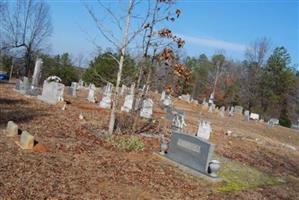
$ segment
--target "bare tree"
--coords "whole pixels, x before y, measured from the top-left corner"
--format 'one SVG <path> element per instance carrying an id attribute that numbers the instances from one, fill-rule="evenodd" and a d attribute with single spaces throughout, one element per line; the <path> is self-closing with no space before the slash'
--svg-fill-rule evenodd
<path id="1" fill-rule="evenodd" d="M 51 35 L 52 31 L 52 27 L 50 15 L 49 11 L 49 7 L 44 1 L 24 0 L 17 0 L 13 5 L 9 4 L 5 4 L 1 7 L 0 18 L 1 50 L 9 50 L 19 48 L 17 49 L 21 48 L 25 59 L 26 74 L 31 76 L 33 65 L 34 59 L 33 57 L 35 53 L 39 52 L 45 43 L 46 39 Z"/>
<path id="2" fill-rule="evenodd" d="M 245 54 L 246 59 L 250 62 L 254 62 L 256 63 L 258 67 L 262 67 L 266 59 L 266 57 L 270 49 L 270 44 L 271 42 L 269 38 L 263 37 L 256 40 L 246 49 Z"/>
<path id="3" fill-rule="evenodd" d="M 115 47 L 117 52 L 119 52 L 119 57 L 114 57 L 112 54 L 111 56 L 118 64 L 118 68 L 117 79 L 113 97 L 113 104 L 109 124 L 109 130 L 108 132 L 110 136 L 113 133 L 117 110 L 118 106 L 119 96 L 119 87 L 121 82 L 123 66 L 126 53 L 129 45 L 137 36 L 143 30 L 149 14 L 146 14 L 141 22 L 134 31 L 131 31 L 132 18 L 136 19 L 134 15 L 134 10 L 141 1 L 135 0 L 128 0 L 128 6 L 126 10 L 125 18 L 120 17 L 107 6 L 102 1 L 98 0 L 99 5 L 112 20 L 112 24 L 104 24 L 105 19 L 99 19 L 94 11 L 88 6 L 86 6 L 89 13 L 96 24 L 98 29 L 103 37 L 112 45 Z M 111 25 L 115 25 L 117 32 L 111 30 Z"/>

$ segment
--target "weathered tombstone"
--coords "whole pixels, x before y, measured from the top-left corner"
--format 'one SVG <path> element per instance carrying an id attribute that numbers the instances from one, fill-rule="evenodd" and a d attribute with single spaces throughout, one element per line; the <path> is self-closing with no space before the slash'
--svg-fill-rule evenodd
<path id="1" fill-rule="evenodd" d="M 259 120 L 259 114 L 253 113 L 250 114 L 250 119 L 257 120 Z"/>
<path id="2" fill-rule="evenodd" d="M 270 127 L 270 128 L 274 126 L 275 125 L 279 125 L 279 119 L 273 118 L 271 118 L 268 122 L 268 127 Z"/>
<path id="3" fill-rule="evenodd" d="M 234 109 L 234 113 L 237 114 L 242 115 L 243 111 L 243 107 L 241 106 L 235 106 Z"/>
<path id="4" fill-rule="evenodd" d="M 171 97 L 170 95 L 165 95 L 164 100 L 163 98 L 162 103 L 163 107 L 171 107 L 172 106 L 172 102 Z"/>
<path id="5" fill-rule="evenodd" d="M 220 117 L 224 117 L 225 115 L 225 107 L 223 105 L 220 109 L 219 115 Z"/>
<path id="6" fill-rule="evenodd" d="M 172 124 L 172 128 L 176 130 L 182 130 L 186 124 L 184 118 L 184 113 L 175 112 L 173 117 Z"/>
<path id="7" fill-rule="evenodd" d="M 209 102 L 209 105 L 214 104 L 214 92 L 212 92 L 210 96 L 209 100 L 208 104 Z"/>
<path id="8" fill-rule="evenodd" d="M 121 92 L 120 90 L 120 95 L 123 96 L 124 95 L 126 90 L 127 90 L 127 87 L 123 84 L 122 83 Z"/>
<path id="9" fill-rule="evenodd" d="M 207 121 L 203 121 L 205 120 L 201 121 L 200 122 L 198 128 L 197 134 L 196 134 L 197 136 L 206 140 L 209 140 L 212 129 L 211 127 L 211 123 Z"/>
<path id="10" fill-rule="evenodd" d="M 132 110 L 133 102 L 133 95 L 127 95 L 125 98 L 124 104 L 121 108 L 121 111 L 130 112 Z"/>
<path id="11" fill-rule="evenodd" d="M 102 108 L 109 109 L 111 108 L 112 102 L 111 98 L 112 94 L 112 89 L 113 85 L 110 83 L 109 83 L 105 86 L 103 95 L 104 95 L 101 101 L 100 102 L 99 106 Z"/>
<path id="12" fill-rule="evenodd" d="M 208 168 L 213 154 L 214 148 L 214 144 L 209 143 L 209 142 L 198 137 L 176 132 L 172 132 L 171 139 L 167 153 L 165 156 L 167 158 L 190 168 L 196 171 L 209 175 Z"/>
<path id="13" fill-rule="evenodd" d="M 63 101 L 63 99 L 64 85 L 60 83 L 53 81 L 49 82 L 46 80 L 45 79 L 43 86 L 43 88 L 42 95 L 39 95 L 38 98 L 39 99 L 47 103 L 51 104 L 55 104 L 59 102 L 59 101 Z"/>
<path id="14" fill-rule="evenodd" d="M 90 102 L 95 103 L 96 100 L 95 95 L 96 88 L 94 84 L 90 84 L 89 87 L 88 95 L 87 100 Z"/>
<path id="15" fill-rule="evenodd" d="M 39 85 L 40 78 L 41 74 L 41 70 L 43 62 L 41 58 L 37 58 L 36 61 L 33 75 L 32 79 L 32 83 L 31 86 L 34 87 L 38 87 Z"/>
<path id="16" fill-rule="evenodd" d="M 204 106 L 207 102 L 206 103 L 206 98 L 204 98 L 202 103 Z"/>
<path id="17" fill-rule="evenodd" d="M 17 136 L 18 134 L 18 125 L 13 122 L 14 121 L 10 121 L 7 123 L 6 132 L 6 136 L 11 137 Z"/>
<path id="18" fill-rule="evenodd" d="M 81 78 L 78 83 L 78 89 L 80 89 L 84 87 L 84 82 Z"/>
<path id="19" fill-rule="evenodd" d="M 20 83 L 20 88 L 19 92 L 22 94 L 26 94 L 29 89 L 30 89 L 30 85 L 29 80 L 28 78 L 24 76 L 23 79 L 24 80 L 20 82 L 21 84 Z"/>
<path id="20" fill-rule="evenodd" d="M 130 87 L 130 94 L 133 95 L 134 93 L 135 87 L 135 83 L 133 82 Z"/>
<path id="21" fill-rule="evenodd" d="M 22 85 L 22 80 L 18 79 L 16 82 L 16 87 L 15 88 L 16 90 L 20 90 Z"/>
<path id="22" fill-rule="evenodd" d="M 154 105 L 152 100 L 149 98 L 147 98 L 144 100 L 143 101 L 142 107 L 140 112 L 140 116 L 148 119 L 152 118 L 153 110 L 153 105 Z"/>
<path id="23" fill-rule="evenodd" d="M 190 103 L 191 99 L 191 96 L 188 94 L 183 94 L 185 95 L 181 95 L 181 99 L 189 103 Z"/>
<path id="24" fill-rule="evenodd" d="M 32 149 L 34 144 L 34 136 L 33 136 L 29 133 L 26 131 L 22 131 L 22 133 L 20 139 L 20 144 L 21 148 L 26 149 Z"/>
<path id="25" fill-rule="evenodd" d="M 250 119 L 250 111 L 249 110 L 245 110 L 244 113 L 244 119 L 245 121 L 249 121 Z"/>
<path id="26" fill-rule="evenodd" d="M 76 92 L 78 87 L 78 83 L 77 82 L 73 82 L 72 81 L 71 86 L 69 89 L 71 90 L 69 91 L 71 96 L 76 97 Z"/>
<path id="27" fill-rule="evenodd" d="M 165 94 L 166 95 L 165 91 L 163 90 L 161 94 L 160 102 L 161 100 L 162 102 L 165 98 Z"/>

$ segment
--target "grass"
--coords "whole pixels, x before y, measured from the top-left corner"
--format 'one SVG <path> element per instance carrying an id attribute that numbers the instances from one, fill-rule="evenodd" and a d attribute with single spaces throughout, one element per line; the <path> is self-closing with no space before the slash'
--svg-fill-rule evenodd
<path id="1" fill-rule="evenodd" d="M 281 178 L 275 177 L 264 173 L 259 171 L 256 169 L 246 165 L 233 161 L 229 161 L 225 160 L 226 161 L 222 161 L 222 166 L 219 174 L 224 180 L 224 184 L 223 184 L 217 188 L 217 191 L 222 192 L 228 192 L 241 190 L 259 187 L 261 186 L 282 184 L 283 180 Z"/>
<path id="2" fill-rule="evenodd" d="M 131 151 L 143 151 L 144 149 L 144 144 L 142 140 L 139 137 L 135 136 L 131 136 L 125 135 L 123 136 L 112 136 L 108 138 L 107 139 L 106 141 L 110 144 L 120 149 Z"/>

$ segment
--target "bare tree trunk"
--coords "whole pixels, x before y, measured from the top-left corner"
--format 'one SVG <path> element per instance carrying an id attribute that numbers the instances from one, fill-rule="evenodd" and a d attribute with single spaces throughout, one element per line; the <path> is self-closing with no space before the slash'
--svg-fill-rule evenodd
<path id="1" fill-rule="evenodd" d="M 134 1 L 130 0 L 128 6 L 128 13 L 126 19 L 126 25 L 123 37 L 123 42 L 121 50 L 121 54 L 119 62 L 119 67 L 117 76 L 117 80 L 115 89 L 115 93 L 113 96 L 113 104 L 111 113 L 110 117 L 109 126 L 109 132 L 108 130 L 109 135 L 112 135 L 114 128 L 116 116 L 117 106 L 118 106 L 119 94 L 119 87 L 121 80 L 123 65 L 126 51 L 128 43 L 128 37 L 130 24 L 131 18 L 131 13 L 133 2 Z"/>
<path id="2" fill-rule="evenodd" d="M 14 65 L 14 61 L 12 61 L 10 72 L 9 81 L 11 80 L 13 72 Z"/>

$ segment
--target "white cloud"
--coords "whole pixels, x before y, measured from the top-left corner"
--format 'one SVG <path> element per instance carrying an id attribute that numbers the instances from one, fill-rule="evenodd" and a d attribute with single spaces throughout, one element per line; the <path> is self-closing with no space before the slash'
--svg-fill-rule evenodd
<path id="1" fill-rule="evenodd" d="M 202 37 L 197 37 L 189 36 L 181 34 L 176 34 L 179 36 L 183 38 L 186 42 L 186 43 L 190 43 L 203 46 L 212 47 L 219 49 L 229 50 L 239 52 L 244 52 L 246 48 L 247 47 L 243 44 L 236 43 L 220 40 L 208 38 Z"/>

